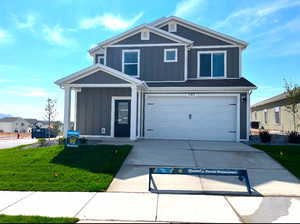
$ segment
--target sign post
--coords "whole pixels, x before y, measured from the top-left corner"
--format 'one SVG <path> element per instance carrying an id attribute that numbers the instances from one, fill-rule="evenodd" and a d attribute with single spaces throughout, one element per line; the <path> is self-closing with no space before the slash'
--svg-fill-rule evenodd
<path id="1" fill-rule="evenodd" d="M 66 145 L 68 147 L 78 147 L 79 145 L 79 141 L 80 131 L 76 131 L 70 130 L 67 132 L 67 136 Z"/>

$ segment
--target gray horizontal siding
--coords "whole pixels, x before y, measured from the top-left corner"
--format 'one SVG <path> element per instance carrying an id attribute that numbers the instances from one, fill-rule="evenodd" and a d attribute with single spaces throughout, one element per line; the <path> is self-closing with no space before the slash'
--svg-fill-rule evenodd
<path id="1" fill-rule="evenodd" d="M 138 33 L 120 41 L 116 43 L 114 43 L 114 45 L 125 44 L 153 44 L 170 43 L 177 43 L 174 41 L 169 39 L 153 33 L 151 32 L 150 31 L 150 36 L 149 40 L 141 40 L 141 32 Z"/>
<path id="2" fill-rule="evenodd" d="M 191 49 L 188 54 L 188 78 L 197 78 L 197 52 L 200 51 L 226 51 L 227 53 L 227 77 L 230 78 L 239 78 L 239 48 L 210 48 L 208 49 Z"/>
<path id="3" fill-rule="evenodd" d="M 232 45 L 229 43 L 224 41 L 196 31 L 192 29 L 190 29 L 184 26 L 177 24 L 177 32 L 174 32 L 174 34 L 178 35 L 187 39 L 194 41 L 194 45 L 196 46 L 200 46 L 219 45 Z M 161 27 L 161 29 L 168 31 L 168 25 L 164 25 L 166 26 Z"/>
<path id="4" fill-rule="evenodd" d="M 127 49 L 140 49 L 140 79 L 147 81 L 180 81 L 184 80 L 184 46 L 168 47 L 158 46 L 153 47 L 131 47 L 126 48 L 112 47 L 107 47 L 107 66 L 111 67 L 117 70 L 122 71 L 122 50 Z M 168 63 L 164 62 L 164 48 L 178 48 L 178 61 L 173 63 Z"/>
<path id="5" fill-rule="evenodd" d="M 106 128 L 106 135 L 110 135 L 111 125 L 111 106 L 112 96 L 130 96 L 131 92 L 130 88 L 82 88 L 80 92 L 77 93 L 77 114 L 76 112 L 77 129 L 80 131 L 81 135 L 101 135 L 101 128 Z"/>
<path id="6" fill-rule="evenodd" d="M 97 71 L 97 72 L 75 81 L 74 84 L 128 84 L 128 82 L 105 72 L 101 71 Z"/>

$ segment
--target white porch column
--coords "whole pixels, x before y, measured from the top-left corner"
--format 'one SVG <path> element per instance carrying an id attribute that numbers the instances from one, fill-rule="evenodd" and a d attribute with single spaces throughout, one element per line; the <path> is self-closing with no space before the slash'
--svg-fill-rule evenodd
<path id="1" fill-rule="evenodd" d="M 64 120 L 64 137 L 67 137 L 67 131 L 69 130 L 70 124 L 70 119 L 71 103 L 71 88 L 69 86 L 65 86 L 64 89 Z"/>
<path id="2" fill-rule="evenodd" d="M 132 86 L 131 89 L 131 119 L 130 138 L 132 140 L 136 140 L 136 135 L 137 113 L 137 88 L 136 86 Z"/>

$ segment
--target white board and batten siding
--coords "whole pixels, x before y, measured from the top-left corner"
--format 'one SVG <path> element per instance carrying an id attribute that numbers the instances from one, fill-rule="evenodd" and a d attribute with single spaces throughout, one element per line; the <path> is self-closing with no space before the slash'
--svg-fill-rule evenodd
<path id="1" fill-rule="evenodd" d="M 225 141 L 239 141 L 239 96 L 232 94 L 222 95 L 196 94 L 192 95 L 168 94 L 146 94 L 145 111 L 145 138 L 164 139 L 179 139 Z"/>

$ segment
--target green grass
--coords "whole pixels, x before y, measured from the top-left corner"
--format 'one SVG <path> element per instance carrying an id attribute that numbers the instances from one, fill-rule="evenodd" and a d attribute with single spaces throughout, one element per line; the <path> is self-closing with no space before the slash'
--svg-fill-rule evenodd
<path id="1" fill-rule="evenodd" d="M 279 145 L 273 146 L 275 145 L 251 145 L 256 148 L 264 151 L 273 158 L 286 168 L 297 177 L 300 179 L 300 146 L 282 145 L 284 146 Z"/>
<path id="2" fill-rule="evenodd" d="M 76 218 L 65 218 L 61 217 L 57 218 L 53 218 L 40 216 L 16 216 L 0 215 L 0 223 L 75 223 L 80 220 Z"/>
<path id="3" fill-rule="evenodd" d="M 70 148 L 59 145 L 56 146 L 22 149 L 22 147 L 18 147 L 0 150 L 0 190 L 31 191 L 105 191 L 133 146 L 128 145 L 116 146 L 109 145 L 87 146 L 81 146 L 78 148 Z"/>

